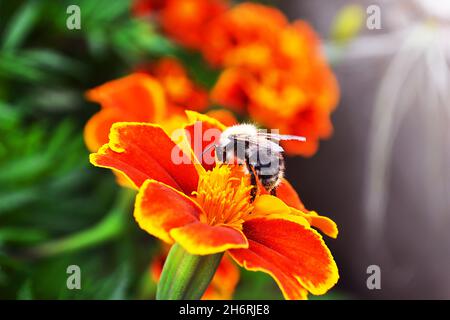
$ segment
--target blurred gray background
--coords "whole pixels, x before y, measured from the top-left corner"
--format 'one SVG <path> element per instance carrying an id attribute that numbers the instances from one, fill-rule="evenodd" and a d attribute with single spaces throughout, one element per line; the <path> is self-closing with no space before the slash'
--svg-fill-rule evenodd
<path id="1" fill-rule="evenodd" d="M 336 47 L 329 35 L 336 13 L 347 5 L 357 4 L 365 11 L 369 5 L 378 5 L 381 13 L 381 30 L 369 30 L 364 23 L 358 36 L 337 50 L 338 54 L 330 56 L 341 88 L 340 104 L 332 116 L 335 132 L 330 140 L 322 142 L 318 153 L 311 159 L 288 159 L 288 177 L 293 181 L 306 206 L 334 219 L 340 228 L 339 239 L 327 241 L 340 267 L 341 277 L 339 287 L 354 298 L 423 299 L 450 299 L 450 92 L 450 1 L 417 0 L 401 1 L 285 0 L 278 3 L 291 19 L 306 19 L 326 41 L 326 47 Z M 368 266 L 374 264 L 381 267 L 381 290 L 369 290 L 366 285 Z"/>

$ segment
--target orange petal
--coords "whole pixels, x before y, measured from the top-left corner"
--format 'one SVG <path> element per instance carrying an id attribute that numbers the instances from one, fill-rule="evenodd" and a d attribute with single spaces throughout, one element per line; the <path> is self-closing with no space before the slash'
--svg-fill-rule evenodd
<path id="1" fill-rule="evenodd" d="M 290 207 L 277 197 L 268 194 L 264 194 L 257 197 L 254 202 L 254 208 L 251 217 L 258 216 L 264 216 L 272 214 L 290 214 L 291 211 Z"/>
<path id="2" fill-rule="evenodd" d="M 161 23 L 166 33 L 180 44 L 191 49 L 200 49 L 204 43 L 204 36 L 203 34 L 209 21 L 221 14 L 227 9 L 227 1 L 221 0 L 185 0 L 181 1 L 177 0 L 167 0 L 166 5 L 161 15 Z"/>
<path id="3" fill-rule="evenodd" d="M 280 185 L 277 187 L 276 192 L 276 196 L 289 206 L 295 208 L 299 210 L 305 211 L 306 210 L 298 194 L 289 182 L 285 179 L 283 179 Z"/>
<path id="4" fill-rule="evenodd" d="M 238 53 L 242 47 L 260 44 L 270 49 L 275 47 L 277 40 L 279 31 L 287 25 L 288 21 L 281 11 L 268 6 L 247 2 L 245 2 L 235 6 L 230 10 L 214 19 L 208 26 L 205 31 L 205 44 L 202 49 L 205 59 L 215 66 L 227 65 L 227 63 L 236 63 L 235 59 L 230 59 L 230 56 L 237 59 L 241 57 Z M 260 60 L 260 54 L 247 54 L 237 61 L 242 66 L 248 67 L 254 65 L 254 61 Z"/>
<path id="5" fill-rule="evenodd" d="M 152 180 L 146 180 L 142 186 L 137 196 L 135 205 L 134 216 L 141 229 L 145 230 L 150 234 L 163 240 L 168 243 L 172 243 L 173 239 L 170 235 L 170 231 L 185 225 L 197 222 L 202 210 L 197 204 L 184 194 L 173 188 L 163 183 Z"/>
<path id="6" fill-rule="evenodd" d="M 104 109 L 93 115 L 88 121 L 85 127 L 84 132 L 84 138 L 87 148 L 92 152 L 96 151 L 103 145 L 108 142 L 108 137 L 111 126 L 116 122 L 128 120 L 134 120 L 132 119 L 125 119 L 124 115 L 119 113 L 117 110 L 109 108 L 110 109 Z"/>
<path id="7" fill-rule="evenodd" d="M 293 207 L 291 207 L 280 198 L 265 194 L 264 194 L 257 197 L 254 202 L 254 208 L 251 216 L 246 219 L 258 218 L 273 215 L 283 215 L 285 219 L 294 219 L 296 222 L 306 226 L 306 227 L 313 226 L 332 238 L 336 238 L 338 234 L 338 229 L 336 223 L 332 220 L 324 216 L 320 216 L 314 211 L 299 210 Z"/>
<path id="8" fill-rule="evenodd" d="M 338 229 L 337 226 L 335 222 L 329 218 L 324 216 L 320 216 L 315 212 L 314 211 L 304 212 L 299 210 L 293 209 L 294 214 L 298 214 L 304 218 L 308 221 L 310 225 L 318 229 L 328 236 L 333 238 L 337 238 L 338 233 Z"/>
<path id="9" fill-rule="evenodd" d="M 186 133 L 187 131 L 188 140 L 194 152 L 196 158 L 201 160 L 202 165 L 208 170 L 212 170 L 215 165 L 215 148 L 210 148 L 208 152 L 203 152 L 213 144 L 217 143 L 221 133 L 227 128 L 217 120 L 206 115 L 191 111 L 185 111 L 190 123 L 185 128 Z"/>
<path id="10" fill-rule="evenodd" d="M 210 128 L 215 128 L 221 131 L 224 131 L 227 127 L 223 124 L 217 119 L 215 119 L 207 115 L 199 113 L 194 111 L 186 110 L 186 114 L 190 123 L 192 124 L 199 121 L 204 122 L 207 127 Z"/>
<path id="11" fill-rule="evenodd" d="M 304 206 L 295 190 L 287 180 L 283 179 L 282 183 L 277 187 L 277 197 L 283 201 L 286 205 L 290 206 L 293 210 L 294 214 L 298 214 L 305 218 L 309 223 L 312 226 L 318 229 L 327 235 L 333 238 L 336 238 L 338 234 L 338 229 L 336 223 L 328 217 L 320 216 L 315 212 L 307 210 Z"/>
<path id="12" fill-rule="evenodd" d="M 236 118 L 233 114 L 233 113 L 227 110 L 223 109 L 219 109 L 215 110 L 211 110 L 206 113 L 206 115 L 217 120 L 221 123 L 228 127 L 228 126 L 232 126 L 238 124 L 238 122 Z"/>
<path id="13" fill-rule="evenodd" d="M 171 101 L 171 103 L 184 107 L 189 106 L 189 108 L 199 111 L 204 110 L 208 104 L 208 96 L 207 91 L 194 83 L 190 78 L 182 63 L 176 59 L 172 58 L 162 58 L 149 68 L 151 73 L 160 81 L 164 88 L 167 95 L 167 99 Z"/>
<path id="14" fill-rule="evenodd" d="M 329 250 L 324 243 L 321 236 L 317 232 L 298 223 L 292 219 L 286 220 L 280 214 L 268 217 L 257 218 L 244 222 L 243 231 L 249 242 L 249 249 L 235 249 L 228 251 L 236 262 L 247 269 L 253 271 L 262 271 L 271 275 L 279 285 L 286 299 L 306 299 L 305 289 L 316 295 L 326 293 L 338 280 L 338 271 L 334 260 Z"/>
<path id="15" fill-rule="evenodd" d="M 112 124 L 116 122 L 132 121 L 143 122 L 160 122 L 166 111 L 166 105 L 163 90 L 157 80 L 150 76 L 140 73 L 135 73 L 128 76 L 108 82 L 100 86 L 90 90 L 86 94 L 87 98 L 92 101 L 101 104 L 102 110 L 94 115 L 88 122 L 84 131 L 84 136 L 87 147 L 91 152 L 95 152 L 104 144 L 108 142 L 108 137 Z"/>
<path id="16" fill-rule="evenodd" d="M 135 73 L 128 76 L 108 82 L 100 86 L 90 90 L 86 94 L 88 99 L 101 104 L 102 108 L 114 108 L 119 110 L 124 114 L 131 114 L 139 119 L 135 121 L 159 122 L 164 117 L 165 113 L 165 100 L 163 88 L 157 80 L 151 76 L 143 73 Z"/>
<path id="17" fill-rule="evenodd" d="M 212 101 L 223 106 L 225 106 L 237 112 L 243 112 L 248 104 L 249 100 L 248 89 L 251 78 L 245 71 L 235 68 L 230 68 L 224 70 L 219 77 L 210 94 Z"/>
<path id="18" fill-rule="evenodd" d="M 190 159 L 167 135 L 162 128 L 156 125 L 144 123 L 117 123 L 113 125 L 110 134 L 110 143 L 101 148 L 97 153 L 91 154 L 90 160 L 92 164 L 101 167 L 109 168 L 123 173 L 138 187 L 147 179 L 153 179 L 169 185 L 188 194 L 197 189 L 198 174 Z"/>
<path id="19" fill-rule="evenodd" d="M 152 280 L 156 283 L 158 283 L 161 275 L 164 264 L 165 261 L 167 257 L 167 253 L 163 254 L 159 254 L 156 256 L 154 256 L 150 264 L 150 275 Z"/>
<path id="20" fill-rule="evenodd" d="M 192 223 L 180 228 L 172 229 L 169 235 L 186 250 L 190 253 L 196 255 L 205 255 L 219 253 L 234 248 L 248 248 L 248 243 L 246 238 L 242 232 L 233 228 L 226 226 L 213 226 L 199 222 Z"/>

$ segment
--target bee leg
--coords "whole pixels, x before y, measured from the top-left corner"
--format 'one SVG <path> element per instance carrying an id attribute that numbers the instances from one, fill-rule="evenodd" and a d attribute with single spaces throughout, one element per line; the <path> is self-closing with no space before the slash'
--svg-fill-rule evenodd
<path id="1" fill-rule="evenodd" d="M 277 195 L 276 190 L 276 188 L 272 188 L 274 189 L 270 190 L 270 194 L 273 196 L 276 196 Z"/>
<path id="2" fill-rule="evenodd" d="M 257 181 L 255 169 L 250 165 L 247 162 L 246 164 L 247 168 L 250 174 L 250 182 L 252 186 L 252 188 L 250 192 L 250 196 L 251 196 L 250 202 L 252 202 L 255 200 L 257 193 Z"/>
<path id="3" fill-rule="evenodd" d="M 250 202 L 251 201 L 252 203 L 255 199 L 257 194 L 257 186 L 255 174 L 251 173 L 251 180 L 250 180 L 253 187 L 252 188 L 250 192 L 251 198 Z"/>

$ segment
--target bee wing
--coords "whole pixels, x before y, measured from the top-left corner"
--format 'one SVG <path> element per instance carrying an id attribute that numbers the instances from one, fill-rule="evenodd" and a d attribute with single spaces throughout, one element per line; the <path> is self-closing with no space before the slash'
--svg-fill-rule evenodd
<path id="1" fill-rule="evenodd" d="M 288 135 L 272 133 L 264 132 L 260 132 L 262 133 L 258 133 L 258 135 L 266 137 L 266 139 L 271 139 L 280 141 L 283 140 L 289 140 L 302 141 L 302 142 L 306 141 L 306 137 L 293 135 Z"/>
<path id="2" fill-rule="evenodd" d="M 270 137 L 257 135 L 256 136 L 244 135 L 236 135 L 235 134 L 234 139 L 241 141 L 248 141 L 252 149 L 264 149 L 271 150 L 277 152 L 283 152 L 284 150 L 278 143 L 270 140 L 269 141 Z"/>

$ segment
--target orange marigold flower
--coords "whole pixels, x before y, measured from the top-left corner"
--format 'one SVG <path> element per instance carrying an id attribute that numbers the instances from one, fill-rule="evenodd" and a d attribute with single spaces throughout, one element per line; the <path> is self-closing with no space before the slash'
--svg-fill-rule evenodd
<path id="1" fill-rule="evenodd" d="M 134 217 L 142 229 L 170 244 L 176 242 L 192 255 L 208 255 L 226 251 L 241 266 L 249 270 L 266 272 L 276 280 L 286 299 L 302 299 L 307 297 L 307 292 L 314 294 L 324 294 L 338 281 L 338 272 L 336 263 L 319 233 L 311 227 L 315 227 L 331 237 L 337 237 L 337 225 L 330 219 L 305 210 L 294 190 L 284 181 L 278 190 L 278 197 L 259 193 L 252 202 L 250 177 L 239 166 L 221 165 L 203 167 L 194 155 L 196 144 L 206 145 L 216 141 L 226 127 L 216 120 L 194 112 L 187 112 L 190 122 L 185 128 L 186 133 L 200 127 L 202 134 L 214 127 L 219 134 L 205 141 L 205 134 L 188 135 L 194 139 L 181 139 L 177 145 L 160 126 L 146 123 L 115 123 L 111 130 L 109 143 L 103 146 L 98 152 L 91 155 L 90 160 L 96 166 L 113 169 L 125 175 L 139 190 L 135 205 Z M 174 155 L 180 156 L 182 161 L 174 162 Z M 191 143 L 187 149 L 185 142 Z"/>
<path id="2" fill-rule="evenodd" d="M 187 108 L 199 111 L 206 109 L 208 105 L 208 95 L 207 91 L 195 84 L 189 77 L 186 71 L 180 62 L 172 58 L 165 58 L 149 66 L 139 68 L 137 72 L 125 77 L 111 81 L 88 91 L 86 95 L 89 100 L 99 103 L 102 109 L 91 118 L 86 125 L 84 134 L 86 145 L 90 151 L 95 151 L 108 141 L 109 130 L 113 123 L 123 121 L 151 122 L 163 125 L 169 132 L 173 129 L 180 127 L 186 120 L 184 109 Z"/>
<path id="3" fill-rule="evenodd" d="M 202 300 L 231 300 L 240 277 L 240 274 L 238 269 L 228 256 L 224 256 L 221 261 L 210 284 L 203 295 Z M 167 248 L 160 254 L 153 258 L 150 268 L 151 278 L 158 284 L 168 252 L 168 245 Z"/>
<path id="4" fill-rule="evenodd" d="M 171 58 L 164 58 L 159 60 L 156 64 L 149 66 L 150 74 L 154 75 L 161 83 L 165 90 L 168 100 L 172 103 L 182 107 L 188 106 L 191 110 L 201 111 L 207 108 L 208 104 L 208 95 L 207 91 L 194 83 L 190 78 L 183 65 L 178 60 Z"/>
<path id="5" fill-rule="evenodd" d="M 278 36 L 282 29 L 287 26 L 288 22 L 282 13 L 277 9 L 258 4 L 250 3 L 243 3 L 232 8 L 212 21 L 208 26 L 205 35 L 206 40 L 202 49 L 204 56 L 212 65 L 219 66 L 234 66 L 245 67 L 258 70 L 268 66 L 277 61 L 272 48 L 277 48 Z"/>
<path id="6" fill-rule="evenodd" d="M 183 46 L 193 49 L 198 49 L 204 44 L 204 32 L 207 28 L 206 26 L 212 19 L 226 11 L 228 7 L 228 1 L 224 0 L 167 0 L 163 1 L 159 0 L 140 0 L 134 2 L 133 13 L 138 16 L 141 16 L 150 13 L 157 13 L 157 18 L 163 29 L 168 35 Z"/>
<path id="7" fill-rule="evenodd" d="M 123 121 L 155 122 L 160 123 L 167 115 L 167 111 L 166 100 L 163 88 L 158 80 L 151 76 L 140 73 L 135 73 L 128 76 L 112 81 L 90 90 L 86 94 L 88 99 L 101 105 L 101 110 L 89 119 L 85 127 L 84 134 L 85 141 L 87 146 L 90 151 L 95 151 L 104 144 L 108 142 L 108 134 L 113 123 Z"/>
<path id="8" fill-rule="evenodd" d="M 209 27 L 208 38 L 203 51 L 205 57 L 212 63 L 225 68 L 221 74 L 210 94 L 213 101 L 219 104 L 248 115 L 263 126 L 278 129 L 285 134 L 304 135 L 308 142 L 300 144 L 283 143 L 287 153 L 310 156 L 317 151 L 319 140 L 329 137 L 333 131 L 329 116 L 337 105 L 339 94 L 337 82 L 320 49 L 320 40 L 307 23 L 299 21 L 290 24 L 279 10 L 256 4 L 244 3 L 235 7 L 212 22 Z"/>

